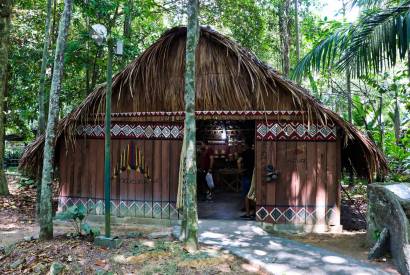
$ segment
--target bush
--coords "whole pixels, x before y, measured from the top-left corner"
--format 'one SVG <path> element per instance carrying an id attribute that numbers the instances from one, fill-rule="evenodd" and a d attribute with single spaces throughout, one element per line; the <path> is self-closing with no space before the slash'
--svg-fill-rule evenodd
<path id="1" fill-rule="evenodd" d="M 61 212 L 56 215 L 56 219 L 57 219 L 65 221 L 70 221 L 75 229 L 76 233 L 76 235 L 81 236 L 88 236 L 92 238 L 94 238 L 99 235 L 100 235 L 100 232 L 98 228 L 91 227 L 89 224 L 85 222 L 87 210 L 86 209 L 83 205 L 74 205 L 70 207 L 65 211 Z"/>

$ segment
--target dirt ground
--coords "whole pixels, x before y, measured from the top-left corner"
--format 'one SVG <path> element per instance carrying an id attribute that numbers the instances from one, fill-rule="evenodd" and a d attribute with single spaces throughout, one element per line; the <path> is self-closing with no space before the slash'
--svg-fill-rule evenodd
<path id="1" fill-rule="evenodd" d="M 95 246 L 92 242 L 64 236 L 59 236 L 51 241 L 23 241 L 10 248 L 0 255 L 0 274 L 45 274 L 53 262 L 59 262 L 64 268 L 62 274 L 220 274 L 224 273 L 233 274 L 264 274 L 256 268 L 229 254 L 209 246 L 201 246 L 199 251 L 193 255 L 184 251 L 178 242 L 169 237 L 152 240 L 143 235 L 139 237 L 128 237 L 122 236 L 123 244 L 119 249 L 106 249 Z"/>
<path id="2" fill-rule="evenodd" d="M 46 274 L 50 269 L 52 263 L 59 263 L 63 268 L 62 274 L 220 274 L 224 273 L 233 274 L 265 274 L 259 268 L 249 264 L 235 256 L 211 246 L 201 245 L 199 251 L 194 254 L 190 254 L 185 251 L 179 242 L 171 237 L 171 228 L 149 225 L 113 227 L 113 234 L 119 237 L 124 241 L 120 248 L 111 250 L 97 247 L 89 240 L 71 236 L 69 235 L 75 230 L 66 222 L 57 222 L 54 227 L 55 239 L 50 241 L 42 241 L 31 238 L 38 235 L 38 227 L 35 220 L 35 188 L 31 186 L 19 187 L 19 178 L 15 176 L 8 176 L 9 186 L 11 195 L 0 197 L 0 274 Z M 158 238 L 154 238 L 150 234 L 157 234 Z"/>
<path id="3" fill-rule="evenodd" d="M 186 253 L 178 242 L 170 237 L 170 234 L 160 234 L 166 236 L 159 239 L 150 239 L 150 234 L 154 232 L 170 232 L 170 228 L 154 226 L 133 226 L 117 228 L 113 226 L 113 233 L 125 240 L 120 249 L 112 250 L 103 249 L 95 246 L 89 241 L 67 236 L 67 232 L 74 232 L 66 223 L 57 223 L 54 232 L 57 237 L 53 241 L 23 240 L 39 234 L 35 219 L 35 190 L 33 186 L 18 187 L 19 178 L 15 176 L 8 176 L 11 195 L 6 197 L 0 197 L 0 274 L 42 274 L 50 268 L 51 263 L 58 261 L 64 265 L 65 273 L 86 274 L 94 273 L 101 274 L 134 274 L 137 269 L 139 274 L 217 274 L 221 273 L 242 274 L 257 273 L 262 275 L 263 272 L 234 256 L 210 246 L 202 246 L 199 252 L 194 255 Z M 341 234 L 285 234 L 275 233 L 276 235 L 317 246 L 362 260 L 367 261 L 367 253 L 369 249 L 366 244 L 366 231 L 345 231 Z M 358 206 L 345 201 L 342 212 L 342 221 L 351 221 L 344 227 L 361 229 L 365 223 L 363 219 L 366 205 L 361 202 Z M 384 269 L 394 274 L 398 274 L 388 258 L 376 263 Z M 11 245 L 19 240 L 18 244 Z"/>

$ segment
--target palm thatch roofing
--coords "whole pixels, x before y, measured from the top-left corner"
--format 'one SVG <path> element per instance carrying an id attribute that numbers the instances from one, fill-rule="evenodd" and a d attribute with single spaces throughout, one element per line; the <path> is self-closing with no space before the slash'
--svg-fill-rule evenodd
<path id="1" fill-rule="evenodd" d="M 256 58 L 256 56 L 229 38 L 208 28 L 202 28 L 196 55 L 196 110 L 304 110 L 304 120 L 311 122 L 316 121 L 324 124 L 330 121 L 339 126 L 344 148 L 342 155 L 344 166 L 352 166 L 357 175 L 370 179 L 377 173 L 387 173 L 387 161 L 376 145 L 365 135 L 351 124 L 345 121 L 336 113 L 322 106 L 307 90 L 287 79 L 278 72 Z M 184 76 L 186 31 L 186 27 L 176 27 L 167 31 L 142 54 L 113 77 L 113 112 L 180 111 L 184 109 Z M 76 126 L 105 111 L 105 85 L 100 85 L 74 110 L 66 117 L 59 122 L 57 133 L 59 143 L 64 138 L 66 142 L 74 137 Z M 42 135 L 27 148 L 20 162 L 20 168 L 34 175 L 41 164 L 44 139 Z"/>

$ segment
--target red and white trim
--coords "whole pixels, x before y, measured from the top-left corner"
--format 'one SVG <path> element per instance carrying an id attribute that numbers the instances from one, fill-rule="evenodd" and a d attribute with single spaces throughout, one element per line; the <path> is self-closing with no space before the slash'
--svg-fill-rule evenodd
<path id="1" fill-rule="evenodd" d="M 113 123 L 111 126 L 111 137 L 116 138 L 125 138 L 148 139 L 183 139 L 183 123 L 140 123 Z M 100 124 L 96 125 L 86 124 L 77 127 L 77 135 L 82 136 L 93 138 L 104 138 L 104 125 Z"/>
<path id="2" fill-rule="evenodd" d="M 336 125 L 326 125 L 308 124 L 296 122 L 266 122 L 258 122 L 256 130 L 257 132 L 257 140 L 299 140 L 322 141 L 335 141 L 337 136 L 336 129 Z"/>
<path id="3" fill-rule="evenodd" d="M 282 115 L 301 115 L 305 113 L 304 111 L 294 110 L 269 111 L 224 111 L 196 111 L 195 114 L 200 117 L 203 116 L 261 116 Z M 166 116 L 166 117 L 173 116 L 181 116 L 181 117 L 185 116 L 185 111 L 166 112 L 160 111 L 154 112 L 132 112 L 116 113 L 112 113 L 112 117 L 133 117 Z M 101 112 L 98 116 L 105 116 Z"/>

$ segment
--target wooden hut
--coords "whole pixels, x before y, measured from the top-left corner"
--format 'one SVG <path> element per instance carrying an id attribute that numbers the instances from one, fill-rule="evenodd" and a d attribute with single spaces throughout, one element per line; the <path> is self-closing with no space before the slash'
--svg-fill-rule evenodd
<path id="1" fill-rule="evenodd" d="M 287 79 L 232 40 L 208 28 L 202 28 L 197 51 L 196 84 L 196 115 L 199 128 L 215 124 L 240 125 L 244 122 L 250 130 L 251 141 L 255 149 L 256 220 L 279 225 L 289 225 L 326 230 L 330 227 L 340 228 L 340 182 L 342 168 L 353 169 L 358 176 L 370 179 L 378 172 L 387 172 L 386 160 L 374 144 L 362 133 L 335 113 L 324 107 L 303 88 Z M 111 191 L 112 215 L 144 217 L 163 219 L 179 219 L 179 214 L 176 205 L 180 153 L 183 135 L 184 105 L 184 72 L 186 27 L 177 27 L 166 32 L 141 55 L 113 77 L 112 123 L 111 127 L 112 145 L 112 181 Z M 59 210 L 74 204 L 84 204 L 92 214 L 103 214 L 104 120 L 105 88 L 102 84 L 86 98 L 83 103 L 59 123 L 56 156 L 56 175 L 60 184 Z M 40 137 L 28 147 L 19 165 L 29 173 L 35 174 L 42 159 L 44 137 Z M 266 179 L 267 166 L 277 174 L 277 179 Z M 230 143 L 221 143 L 214 146 L 224 146 L 229 149 Z"/>

